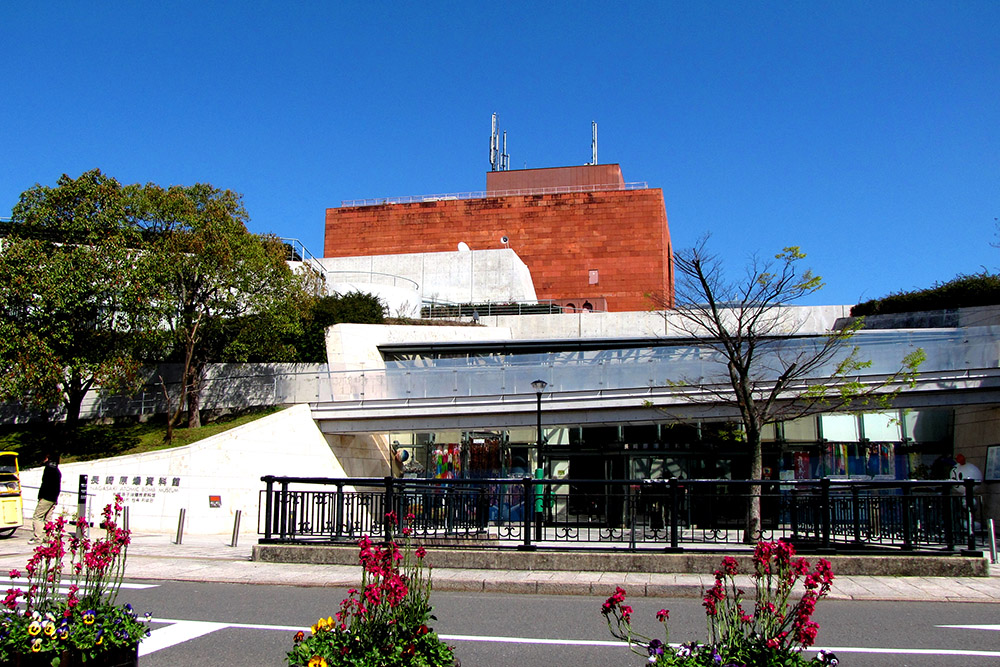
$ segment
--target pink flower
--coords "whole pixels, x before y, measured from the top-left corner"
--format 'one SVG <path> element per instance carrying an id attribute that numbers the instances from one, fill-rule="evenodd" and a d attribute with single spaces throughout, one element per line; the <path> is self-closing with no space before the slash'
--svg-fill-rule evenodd
<path id="1" fill-rule="evenodd" d="M 669 617 L 669 611 L 666 609 L 661 609 L 656 613 L 656 617 L 659 622 L 665 622 Z"/>

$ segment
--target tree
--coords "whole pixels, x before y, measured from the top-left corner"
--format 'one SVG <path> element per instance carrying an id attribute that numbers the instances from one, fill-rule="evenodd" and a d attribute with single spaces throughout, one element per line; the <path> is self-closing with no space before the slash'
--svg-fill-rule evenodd
<path id="1" fill-rule="evenodd" d="M 229 190 L 219 190 L 208 184 L 165 188 L 147 183 L 141 194 L 141 222 L 147 239 L 144 247 L 143 262 L 158 279 L 162 289 L 157 299 L 162 319 L 172 335 L 176 357 L 182 364 L 181 393 L 176 412 L 168 417 L 168 423 L 175 424 L 186 406 L 189 427 L 200 426 L 200 398 L 205 365 L 221 354 L 229 342 L 252 340 L 250 333 L 241 337 L 237 324 L 242 322 L 245 328 L 278 322 L 284 326 L 296 318 L 297 306 L 306 299 L 304 278 L 292 272 L 285 259 L 285 248 L 275 237 L 252 234 L 245 228 L 248 217 L 240 195 Z M 233 348 L 232 357 L 240 359 L 241 352 Z"/>
<path id="2" fill-rule="evenodd" d="M 384 322 L 387 308 L 378 296 L 360 291 L 352 291 L 345 293 L 321 297 L 313 301 L 308 310 L 303 334 L 299 346 L 300 360 L 323 363 L 327 361 L 326 344 L 326 329 L 331 325 L 347 322 L 351 323 L 380 324 Z"/>
<path id="3" fill-rule="evenodd" d="M 698 389 L 720 405 L 733 407 L 738 413 L 751 458 L 750 480 L 762 479 L 762 432 L 766 425 L 825 411 L 848 409 L 886 409 L 903 383 L 912 383 L 924 355 L 920 348 L 905 357 L 896 373 L 865 383 L 859 376 L 872 363 L 859 359 L 859 348 L 849 343 L 864 322 L 860 321 L 811 341 L 789 338 L 792 331 L 784 307 L 820 290 L 823 285 L 820 277 L 798 267 L 805 256 L 798 247 L 786 247 L 770 261 L 753 256 L 740 281 L 726 280 L 721 259 L 707 250 L 707 236 L 694 247 L 675 255 L 675 303 L 682 328 L 703 346 L 713 351 L 725 369 L 718 383 L 698 381 Z M 760 537 L 760 485 L 753 485 L 744 541 L 753 542 Z M 689 377 L 673 381 L 677 385 L 692 385 Z M 830 372 L 820 380 L 818 374 Z"/>
<path id="4" fill-rule="evenodd" d="M 52 409 L 62 402 L 70 427 L 78 422 L 82 400 L 96 383 L 104 391 L 130 393 L 139 388 L 139 360 L 154 322 L 150 283 L 144 279 L 135 258 L 139 239 L 132 217 L 128 190 L 96 168 L 74 179 L 64 174 L 53 188 L 37 184 L 20 195 L 0 253 L 0 396 L 40 409 Z"/>

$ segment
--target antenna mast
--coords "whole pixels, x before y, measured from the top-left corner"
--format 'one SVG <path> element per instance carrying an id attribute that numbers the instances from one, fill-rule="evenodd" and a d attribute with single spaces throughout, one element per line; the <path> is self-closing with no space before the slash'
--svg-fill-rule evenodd
<path id="1" fill-rule="evenodd" d="M 492 115 L 492 123 L 489 154 L 489 159 L 491 167 L 491 171 L 498 171 L 498 166 L 497 162 L 498 154 L 497 146 L 498 140 L 497 115 L 494 111 Z"/>
<path id="2" fill-rule="evenodd" d="M 500 133 L 498 125 L 498 117 L 495 111 L 492 115 L 492 123 L 490 143 L 490 154 L 489 158 L 491 167 L 491 171 L 504 171 L 509 169 L 509 155 L 507 154 L 506 137 L 506 131 L 503 131 L 502 148 L 500 142 Z"/>
<path id="3" fill-rule="evenodd" d="M 590 164 L 594 165 L 598 165 L 597 148 L 598 144 L 597 139 L 598 132 L 597 131 L 597 125 L 596 121 L 592 121 L 592 161 Z"/>

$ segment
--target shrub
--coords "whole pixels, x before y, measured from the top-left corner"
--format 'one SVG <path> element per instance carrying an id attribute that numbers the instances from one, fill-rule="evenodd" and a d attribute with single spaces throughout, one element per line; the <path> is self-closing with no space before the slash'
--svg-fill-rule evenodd
<path id="1" fill-rule="evenodd" d="M 821 559 L 812 571 L 804 558 L 794 559 L 794 547 L 784 542 L 759 542 L 754 552 L 752 578 L 755 594 L 752 612 L 746 610 L 744 592 L 735 582 L 740 568 L 735 558 L 723 557 L 721 568 L 715 571 L 715 583 L 705 594 L 703 601 L 708 624 L 708 643 L 692 642 L 675 646 L 667 644 L 669 611 L 664 609 L 656 613 L 657 620 L 664 625 L 664 641 L 637 634 L 631 627 L 632 608 L 624 604 L 626 593 L 620 586 L 601 606 L 612 635 L 628 643 L 636 653 L 648 656 L 648 663 L 674 667 L 803 667 L 807 665 L 838 665 L 838 660 L 833 654 L 821 651 L 815 659 L 806 659 L 801 652 L 814 644 L 819 627 L 812 619 L 817 602 L 828 593 L 833 580 L 829 562 Z M 801 577 L 805 592 L 793 606 L 790 601 L 792 590 Z"/>
<path id="2" fill-rule="evenodd" d="M 430 601 L 431 583 L 429 571 L 424 562 L 426 552 L 422 547 L 412 548 L 409 528 L 404 528 L 405 541 L 402 550 L 392 541 L 383 546 L 376 545 L 366 536 L 360 542 L 359 560 L 362 567 L 362 580 L 359 588 L 350 590 L 335 616 L 319 619 L 307 637 L 302 631 L 295 634 L 293 650 L 287 655 L 289 665 L 309 667 L 449 667 L 455 663 L 453 652 L 428 625 L 432 618 Z M 395 525 L 397 519 L 390 513 L 388 520 Z"/>

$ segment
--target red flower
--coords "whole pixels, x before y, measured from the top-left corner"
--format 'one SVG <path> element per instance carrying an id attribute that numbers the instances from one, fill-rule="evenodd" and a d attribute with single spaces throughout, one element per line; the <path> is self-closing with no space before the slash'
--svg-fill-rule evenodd
<path id="1" fill-rule="evenodd" d="M 665 609 L 662 609 L 656 613 L 656 617 L 659 622 L 665 622 L 669 617 L 669 611 Z"/>

